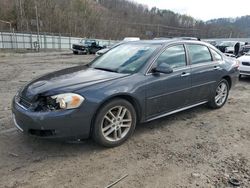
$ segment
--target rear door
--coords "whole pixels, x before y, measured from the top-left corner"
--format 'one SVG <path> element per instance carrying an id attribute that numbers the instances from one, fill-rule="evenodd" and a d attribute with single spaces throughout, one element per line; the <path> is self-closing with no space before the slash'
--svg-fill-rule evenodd
<path id="1" fill-rule="evenodd" d="M 213 91 L 217 81 L 218 80 L 219 72 L 221 69 L 219 65 L 220 64 L 220 60 L 214 60 L 212 53 L 209 48 L 205 45 L 199 44 L 186 44 L 186 47 L 188 52 L 189 60 L 191 67 L 191 83 L 192 87 L 191 94 L 191 100 L 192 104 L 202 102 L 209 99 Z"/>
<path id="2" fill-rule="evenodd" d="M 191 84 L 190 72 L 190 68 L 187 64 L 186 57 L 186 52 L 183 44 L 180 44 L 169 47 L 162 53 L 159 56 L 156 60 L 153 66 L 154 67 L 162 63 L 168 64 L 173 70 L 173 72 L 169 74 L 151 74 L 151 73 L 147 75 L 146 103 L 147 108 L 146 115 L 149 119 L 154 117 L 177 109 L 187 105 L 189 101 L 190 92 Z"/>

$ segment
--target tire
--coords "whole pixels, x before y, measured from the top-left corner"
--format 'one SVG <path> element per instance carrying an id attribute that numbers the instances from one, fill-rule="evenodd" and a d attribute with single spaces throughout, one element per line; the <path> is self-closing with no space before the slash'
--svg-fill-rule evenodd
<path id="1" fill-rule="evenodd" d="M 213 95 L 211 99 L 208 104 L 208 106 L 214 109 L 218 109 L 222 107 L 226 102 L 228 97 L 229 91 L 229 85 L 227 80 L 223 79 L 218 83 L 218 84 L 214 92 L 213 91 Z M 222 91 L 221 92 L 219 95 L 218 91 Z M 223 89 L 224 87 L 223 91 L 221 90 L 223 86 Z M 220 98 L 219 96 L 220 94 Z"/>
<path id="2" fill-rule="evenodd" d="M 93 128 L 92 136 L 96 143 L 103 146 L 108 147 L 115 147 L 120 145 L 126 141 L 133 133 L 136 126 L 136 123 L 137 119 L 135 110 L 132 104 L 127 101 L 123 99 L 115 99 L 102 106 L 101 108 L 97 113 L 94 121 Z"/>
<path id="3" fill-rule="evenodd" d="M 89 51 L 88 49 L 85 54 L 86 55 L 90 55 L 91 53 L 90 49 Z"/>
<path id="4" fill-rule="evenodd" d="M 243 78 L 242 77 L 241 73 L 240 75 L 239 73 L 239 79 Z"/>
<path id="5" fill-rule="evenodd" d="M 78 52 L 77 51 L 73 51 L 73 54 L 78 54 Z"/>

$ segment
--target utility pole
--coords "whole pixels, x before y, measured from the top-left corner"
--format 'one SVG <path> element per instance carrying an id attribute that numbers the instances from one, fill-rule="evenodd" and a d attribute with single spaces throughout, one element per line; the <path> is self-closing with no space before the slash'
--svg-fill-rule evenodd
<path id="1" fill-rule="evenodd" d="M 21 31 L 23 31 L 23 19 L 22 6 L 22 2 L 23 1 L 19 0 L 19 4 L 20 14 L 20 19 Z"/>
<path id="2" fill-rule="evenodd" d="M 37 45 L 38 48 L 37 48 L 39 52 L 40 45 L 40 41 L 39 43 L 40 39 L 39 41 L 40 36 L 39 29 L 39 25 L 38 12 L 37 5 L 37 1 L 35 1 L 35 6 L 36 18 L 37 32 L 37 43 L 38 47 Z"/>
<path id="3" fill-rule="evenodd" d="M 160 26 L 161 25 L 157 24 L 157 37 L 160 37 Z"/>

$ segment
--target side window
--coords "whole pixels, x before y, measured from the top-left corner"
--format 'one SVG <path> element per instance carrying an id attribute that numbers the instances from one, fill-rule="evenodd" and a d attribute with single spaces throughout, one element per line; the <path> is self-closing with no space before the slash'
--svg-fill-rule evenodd
<path id="1" fill-rule="evenodd" d="M 177 45 L 168 48 L 160 55 L 156 61 L 156 64 L 159 65 L 163 63 L 164 63 L 168 64 L 172 69 L 181 67 L 186 66 L 186 59 L 185 50 L 183 45 Z"/>
<path id="2" fill-rule="evenodd" d="M 222 58 L 221 55 L 214 50 L 210 48 L 211 53 L 213 56 L 215 61 L 219 61 L 223 59 Z"/>
<path id="3" fill-rule="evenodd" d="M 191 61 L 192 64 L 196 64 L 201 63 L 212 61 L 211 55 L 207 47 L 202 45 L 194 44 L 188 44 L 187 47 L 190 55 Z"/>

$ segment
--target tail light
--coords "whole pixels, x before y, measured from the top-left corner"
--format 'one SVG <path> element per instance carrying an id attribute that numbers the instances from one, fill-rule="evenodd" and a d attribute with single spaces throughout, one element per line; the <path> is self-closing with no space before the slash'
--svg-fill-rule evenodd
<path id="1" fill-rule="evenodd" d="M 236 68 L 239 69 L 240 63 L 240 61 L 238 60 L 236 60 L 235 65 Z"/>

